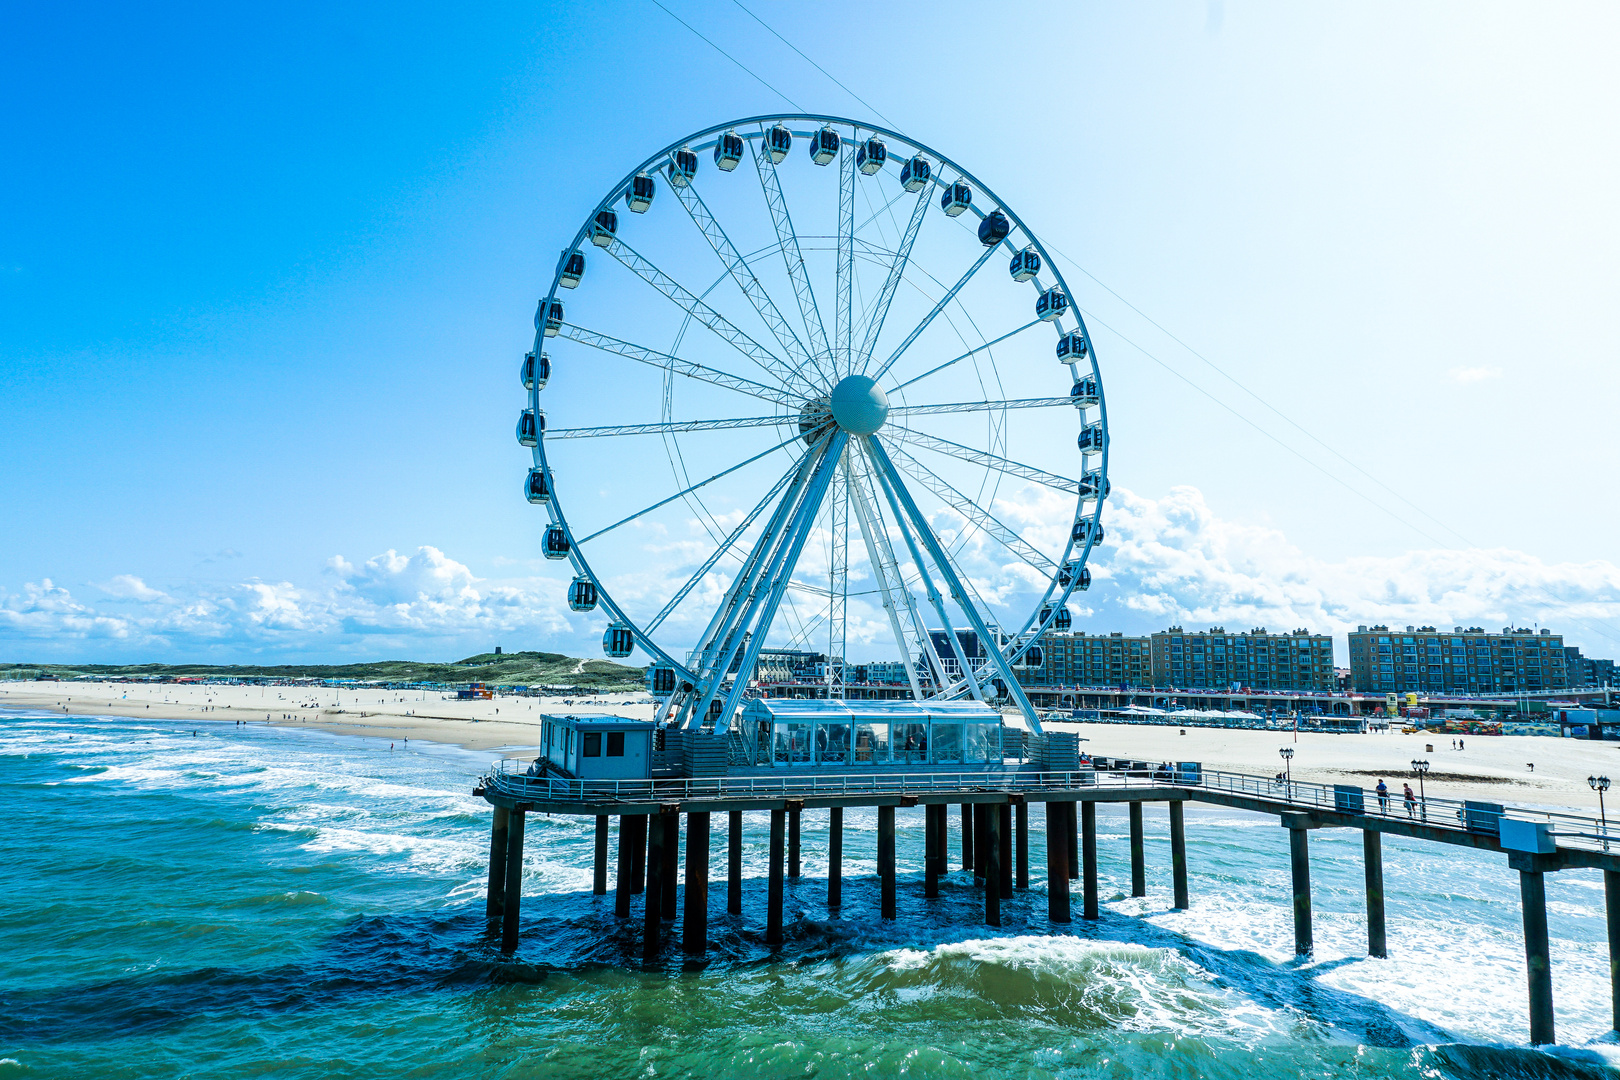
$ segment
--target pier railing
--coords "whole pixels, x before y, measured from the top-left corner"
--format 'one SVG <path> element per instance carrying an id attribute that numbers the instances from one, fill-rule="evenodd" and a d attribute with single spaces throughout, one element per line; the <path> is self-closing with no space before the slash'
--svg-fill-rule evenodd
<path id="1" fill-rule="evenodd" d="M 585 780 L 529 774 L 522 762 L 504 759 L 493 763 L 484 785 L 516 800 L 531 801 L 609 803 L 644 803 L 701 799 L 770 800 L 828 797 L 897 796 L 949 793 L 1060 791 L 1174 786 L 1244 796 L 1279 810 L 1316 811 L 1407 821 L 1459 832 L 1499 835 L 1503 819 L 1545 823 L 1561 846 L 1620 851 L 1620 829 L 1605 820 L 1581 815 L 1479 801 L 1420 796 L 1409 802 L 1399 793 L 1380 797 L 1375 790 L 1205 769 L 1189 771 L 1170 768 L 1040 771 L 1024 767 L 951 772 L 874 772 L 852 773 L 790 772 L 740 776 L 614 780 Z"/>

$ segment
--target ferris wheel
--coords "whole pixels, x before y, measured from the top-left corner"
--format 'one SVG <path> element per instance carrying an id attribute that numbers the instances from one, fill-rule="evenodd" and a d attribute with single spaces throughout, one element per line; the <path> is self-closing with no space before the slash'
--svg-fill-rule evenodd
<path id="1" fill-rule="evenodd" d="M 518 441 L 533 451 L 524 493 L 547 512 L 541 553 L 572 565 L 569 607 L 607 615 L 604 652 L 619 659 L 643 649 L 661 717 L 691 727 L 734 716 L 765 649 L 824 656 L 825 697 L 849 697 L 859 651 L 915 699 L 1009 698 L 1039 733 L 1041 727 L 1017 675 L 1041 665 L 1040 635 L 1070 629 L 1069 595 L 1090 586 L 1087 558 L 1102 539 L 1109 450 L 1105 404 L 1091 340 L 1061 273 L 1023 220 L 962 166 L 915 140 L 867 122 L 817 115 L 756 116 L 700 131 L 653 154 L 608 190 L 563 251 L 535 319 L 535 349 L 524 358 Z"/>

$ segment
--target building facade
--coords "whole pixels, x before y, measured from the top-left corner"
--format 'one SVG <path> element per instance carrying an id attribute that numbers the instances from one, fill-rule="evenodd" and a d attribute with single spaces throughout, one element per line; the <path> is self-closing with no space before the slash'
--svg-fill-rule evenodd
<path id="1" fill-rule="evenodd" d="M 1041 640 L 1042 662 L 1039 667 L 1020 673 L 1020 681 L 1026 685 L 1070 686 L 1146 687 L 1152 685 L 1151 640 L 1146 636 L 1128 636 L 1117 632 L 1105 635 L 1076 633 L 1049 633 Z"/>
<path id="2" fill-rule="evenodd" d="M 1611 686 L 1617 685 L 1615 661 L 1584 657 L 1578 647 L 1565 646 L 1565 664 L 1568 686 L 1572 688 Z"/>
<path id="3" fill-rule="evenodd" d="M 1152 678 L 1155 686 L 1264 690 L 1336 690 L 1332 636 L 1298 629 L 1286 634 L 1272 634 L 1263 626 L 1239 633 L 1228 633 L 1221 627 L 1188 633 L 1179 626 L 1152 635 Z"/>
<path id="4" fill-rule="evenodd" d="M 1550 631 L 1505 627 L 1499 635 L 1477 627 L 1455 627 L 1449 634 L 1429 625 L 1392 632 L 1387 626 L 1362 626 L 1348 636 L 1353 687 L 1359 691 L 1463 693 L 1490 693 L 1567 689 L 1571 685 L 1562 637 Z"/>

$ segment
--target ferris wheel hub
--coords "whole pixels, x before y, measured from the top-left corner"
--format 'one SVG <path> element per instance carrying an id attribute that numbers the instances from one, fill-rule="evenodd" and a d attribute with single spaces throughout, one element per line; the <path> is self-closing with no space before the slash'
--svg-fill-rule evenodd
<path id="1" fill-rule="evenodd" d="M 849 375 L 835 385 L 830 395 L 829 406 L 834 420 L 840 428 L 853 435 L 871 435 L 880 429 L 886 421 L 889 411 L 887 396 L 874 379 L 860 375 Z"/>

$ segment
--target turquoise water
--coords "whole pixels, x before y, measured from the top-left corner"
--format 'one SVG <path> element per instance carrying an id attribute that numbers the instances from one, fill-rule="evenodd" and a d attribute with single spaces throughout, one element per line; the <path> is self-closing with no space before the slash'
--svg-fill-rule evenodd
<path id="1" fill-rule="evenodd" d="M 959 872 L 928 902 L 916 872 L 903 875 L 898 921 L 877 920 L 874 815 L 847 812 L 844 912 L 830 919 L 824 905 L 821 814 L 805 813 L 805 877 L 788 888 L 788 944 L 773 955 L 763 941 L 764 814 L 747 836 L 748 907 L 740 924 L 724 915 L 724 886 L 711 890 L 713 953 L 696 965 L 673 949 L 654 967 L 640 963 L 639 915 L 618 923 L 609 897 L 590 896 L 591 822 L 529 816 L 522 944 L 514 962 L 491 947 L 482 916 L 489 808 L 469 794 L 485 756 L 287 729 L 15 714 L 0 715 L 0 873 L 0 1080 L 7 1077 L 1100 1077 L 1614 1077 L 1620 1049 L 1610 1040 L 1601 879 L 1592 871 L 1548 876 L 1560 1047 L 1528 1049 L 1516 879 L 1501 856 L 1386 839 L 1390 960 L 1364 959 L 1359 836 L 1323 831 L 1312 838 L 1318 955 L 1301 966 L 1291 954 L 1286 833 L 1273 820 L 1217 810 L 1188 811 L 1192 911 L 1170 912 L 1167 826 L 1162 808 L 1149 808 L 1149 897 L 1130 900 L 1124 812 L 1099 809 L 1103 920 L 1050 934 L 1044 918 L 1042 835 L 1032 835 L 1033 890 L 1005 904 L 1003 929 L 979 926 L 979 898 Z M 921 866 L 921 811 L 899 813 L 901 869 Z M 723 817 L 715 835 L 715 867 L 723 867 Z"/>

